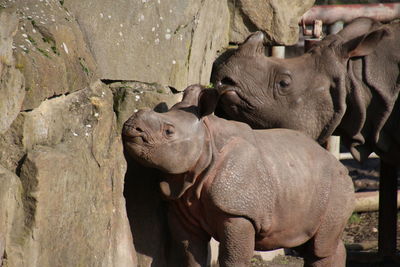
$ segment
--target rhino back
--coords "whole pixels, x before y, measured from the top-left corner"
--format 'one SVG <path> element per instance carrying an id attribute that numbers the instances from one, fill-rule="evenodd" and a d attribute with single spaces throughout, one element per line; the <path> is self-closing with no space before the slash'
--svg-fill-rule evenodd
<path id="1" fill-rule="evenodd" d="M 299 232 L 312 232 L 316 230 L 319 224 L 319 220 L 323 217 L 329 198 L 331 188 L 335 186 L 334 179 L 345 176 L 343 168 L 332 156 L 312 140 L 297 132 L 283 129 L 253 131 L 239 132 L 227 142 L 221 151 L 224 158 L 210 189 L 210 196 L 213 202 L 219 209 L 229 214 L 249 218 L 255 226 L 256 231 L 260 233 L 293 227 L 293 221 L 299 222 L 295 227 L 299 228 Z M 308 222 L 303 221 L 306 213 L 308 217 Z"/>

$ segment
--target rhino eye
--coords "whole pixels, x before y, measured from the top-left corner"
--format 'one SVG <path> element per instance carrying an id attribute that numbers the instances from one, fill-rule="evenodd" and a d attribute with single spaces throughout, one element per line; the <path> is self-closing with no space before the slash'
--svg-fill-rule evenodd
<path id="1" fill-rule="evenodd" d="M 290 85 L 290 81 L 286 80 L 281 80 L 279 83 L 280 87 L 284 88 L 289 86 Z"/>
<path id="2" fill-rule="evenodd" d="M 279 74 L 276 80 L 276 90 L 279 95 L 286 95 L 290 93 L 291 77 L 287 74 L 281 74 L 280 76 Z"/>
<path id="3" fill-rule="evenodd" d="M 236 82 L 229 77 L 224 77 L 221 81 L 222 85 L 225 85 L 236 86 Z"/>
<path id="4" fill-rule="evenodd" d="M 164 127 L 163 131 L 165 136 L 168 137 L 172 137 L 174 135 L 175 131 L 174 127 L 172 125 L 166 124 Z"/>

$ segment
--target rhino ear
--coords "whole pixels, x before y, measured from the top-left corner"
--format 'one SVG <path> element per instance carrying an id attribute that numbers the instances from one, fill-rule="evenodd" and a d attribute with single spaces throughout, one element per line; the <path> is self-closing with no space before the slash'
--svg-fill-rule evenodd
<path id="1" fill-rule="evenodd" d="M 264 44 L 264 35 L 261 31 L 257 31 L 249 36 L 239 47 L 239 53 L 243 55 L 254 56 L 258 54 L 264 54 L 265 49 Z"/>
<path id="2" fill-rule="evenodd" d="M 191 106 L 197 106 L 200 92 L 203 88 L 203 87 L 197 84 L 196 84 L 188 86 L 185 90 L 184 89 L 183 96 L 181 102 L 176 103 L 175 105 L 171 107 L 171 110 L 176 109 L 187 108 Z"/>
<path id="3" fill-rule="evenodd" d="M 218 100 L 219 96 L 217 92 L 214 88 L 206 88 L 201 91 L 199 96 L 198 101 L 199 119 L 212 113 L 213 113 L 216 107 Z"/>
<path id="4" fill-rule="evenodd" d="M 376 30 L 371 32 L 363 36 L 358 37 L 347 42 L 343 46 L 343 52 L 345 56 L 349 58 L 356 57 L 365 56 L 373 52 L 377 47 L 379 43 L 383 38 L 389 34 L 387 30 L 383 28 Z"/>

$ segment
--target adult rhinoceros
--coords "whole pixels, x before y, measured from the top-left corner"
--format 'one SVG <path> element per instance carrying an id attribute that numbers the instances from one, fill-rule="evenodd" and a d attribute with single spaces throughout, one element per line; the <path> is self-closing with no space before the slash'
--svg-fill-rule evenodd
<path id="1" fill-rule="evenodd" d="M 380 188 L 379 247 L 381 255 L 390 257 L 396 253 L 397 185 L 397 170 L 400 165 L 400 102 L 398 98 L 400 87 L 400 21 L 383 25 L 371 19 L 360 18 L 355 20 L 337 34 L 328 36 L 301 57 L 282 59 L 265 56 L 263 43 L 264 35 L 260 32 L 253 33 L 228 59 L 214 68 L 213 81 L 220 95 L 219 109 L 224 117 L 249 123 L 253 128 L 286 128 L 295 129 L 305 133 L 323 145 L 331 134 L 339 135 L 356 160 L 363 162 L 374 150 L 382 159 Z"/>
<path id="2" fill-rule="evenodd" d="M 220 106 L 226 117 L 248 123 L 254 128 L 291 128 L 303 132 L 323 144 L 332 133 L 339 134 L 357 161 L 363 161 L 374 150 L 386 161 L 398 165 L 400 161 L 400 104 L 398 98 L 400 87 L 399 67 L 400 57 L 400 22 L 383 25 L 370 19 L 361 18 L 354 21 L 337 34 L 328 36 L 303 55 L 295 58 L 283 59 L 264 56 L 264 35 L 260 32 L 253 33 L 231 57 L 216 67 L 213 80 L 221 96 Z"/>

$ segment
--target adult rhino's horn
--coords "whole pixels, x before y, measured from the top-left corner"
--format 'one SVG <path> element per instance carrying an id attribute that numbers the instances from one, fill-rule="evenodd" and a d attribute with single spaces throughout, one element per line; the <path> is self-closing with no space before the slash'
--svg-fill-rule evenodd
<path id="1" fill-rule="evenodd" d="M 264 46 L 264 42 L 265 36 L 263 32 L 259 31 L 256 32 L 251 34 L 239 47 L 239 48 L 238 52 L 243 55 L 254 56 L 258 54 L 264 54 L 265 47 Z"/>

